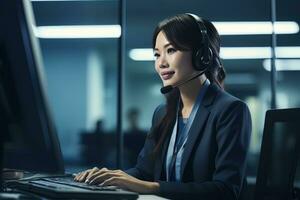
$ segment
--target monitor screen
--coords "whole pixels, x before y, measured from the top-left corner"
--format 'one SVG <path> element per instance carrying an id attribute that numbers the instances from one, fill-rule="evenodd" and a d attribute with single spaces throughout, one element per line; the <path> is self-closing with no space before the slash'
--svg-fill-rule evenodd
<path id="1" fill-rule="evenodd" d="M 44 85 L 43 68 L 41 55 L 38 41 L 34 34 L 35 21 L 30 0 L 0 0 L 0 87 L 0 110 L 2 114 L 0 127 L 1 137 L 5 138 L 5 142 L 3 148 L 3 167 L 38 172 L 59 173 L 63 173 L 64 169 L 61 151 L 55 127 L 52 120 L 50 110 L 47 101 L 47 97 Z"/>

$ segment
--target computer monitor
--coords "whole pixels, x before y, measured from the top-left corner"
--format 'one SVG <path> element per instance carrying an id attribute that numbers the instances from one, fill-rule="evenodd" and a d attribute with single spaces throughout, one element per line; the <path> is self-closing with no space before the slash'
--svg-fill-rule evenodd
<path id="1" fill-rule="evenodd" d="M 33 32 L 35 25 L 34 17 L 30 0 L 1 0 L 0 3 L 0 109 L 2 117 L 0 128 L 1 137 L 5 137 L 5 143 L 3 147 L 3 167 L 8 168 L 19 169 L 27 171 L 53 173 L 64 173 L 63 159 L 55 127 L 52 119 L 47 101 L 47 96 L 45 90 L 42 60 L 38 41 Z"/>
<path id="2" fill-rule="evenodd" d="M 283 109 L 269 110 L 266 114 L 260 158 L 256 182 L 255 195 L 255 200 L 265 200 L 269 199 L 278 200 L 290 200 L 294 199 L 294 182 L 300 150 L 300 136 L 299 132 L 300 128 L 300 108 L 291 108 L 289 109 Z"/>

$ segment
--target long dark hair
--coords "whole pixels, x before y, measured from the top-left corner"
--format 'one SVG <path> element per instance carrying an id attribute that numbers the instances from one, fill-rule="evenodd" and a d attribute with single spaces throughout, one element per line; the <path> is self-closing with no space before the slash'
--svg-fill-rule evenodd
<path id="1" fill-rule="evenodd" d="M 181 14 L 168 18 L 160 22 L 157 26 L 154 32 L 152 41 L 153 49 L 155 48 L 156 40 L 158 34 L 162 31 L 165 35 L 168 40 L 177 50 L 184 51 L 193 51 L 202 48 L 201 45 L 202 36 L 198 25 L 196 19 L 188 14 Z M 155 156 L 161 149 L 162 145 L 167 137 L 171 132 L 171 130 L 174 125 L 176 117 L 176 110 L 179 99 L 180 94 L 178 88 L 176 88 L 166 95 L 166 113 L 159 123 L 154 127 L 152 132 L 149 136 L 154 138 L 156 142 L 156 145 L 153 152 Z M 208 68 L 205 73 L 206 77 L 213 83 L 217 84 L 221 88 L 223 88 L 223 82 L 225 78 L 225 71 L 223 66 L 219 55 L 220 49 L 220 37 L 216 29 L 212 23 L 205 19 L 200 18 L 204 24 L 207 30 L 208 42 L 213 54 L 212 64 Z"/>

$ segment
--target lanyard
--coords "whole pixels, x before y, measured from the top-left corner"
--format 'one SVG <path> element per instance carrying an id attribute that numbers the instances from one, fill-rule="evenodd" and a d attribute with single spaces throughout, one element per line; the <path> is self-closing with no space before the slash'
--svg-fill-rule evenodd
<path id="1" fill-rule="evenodd" d="M 173 152 L 171 157 L 167 156 L 167 166 L 166 171 L 167 177 L 167 181 L 169 181 L 172 174 L 173 173 L 175 173 L 175 165 L 176 159 L 178 154 L 182 154 L 185 144 L 187 140 L 189 131 L 194 120 L 196 114 L 199 109 L 201 102 L 202 99 L 204 95 L 205 91 L 200 91 L 200 93 L 197 97 L 196 101 L 194 105 L 191 113 L 185 125 L 182 129 L 180 133 L 178 133 L 178 117 L 180 109 L 180 102 L 178 103 L 177 110 L 177 115 L 171 138 L 168 150 L 168 152 Z M 204 84 L 206 88 L 209 84 L 209 80 L 206 80 Z M 177 135 L 178 136 L 177 141 L 177 143 L 175 143 L 176 139 Z"/>

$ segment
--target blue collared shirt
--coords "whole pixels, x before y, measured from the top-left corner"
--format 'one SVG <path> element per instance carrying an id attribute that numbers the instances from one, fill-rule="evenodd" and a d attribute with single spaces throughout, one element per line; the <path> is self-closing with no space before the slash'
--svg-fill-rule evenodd
<path id="1" fill-rule="evenodd" d="M 186 122 L 185 119 L 179 118 L 179 109 L 177 112 L 177 120 L 174 126 L 169 145 L 167 152 L 166 161 L 166 167 L 167 181 L 172 181 L 170 178 L 170 168 L 171 160 L 175 149 L 175 145 L 179 142 L 177 141 L 176 143 L 176 138 L 180 138 L 179 135 L 182 134 L 188 134 L 189 130 L 189 129 L 199 108 L 202 102 L 203 97 L 205 94 L 209 85 L 210 85 L 210 81 L 207 79 L 203 85 L 197 97 L 196 101 L 193 106 L 192 112 Z M 182 157 L 184 149 L 184 143 L 186 142 L 188 135 L 184 139 L 183 144 L 176 155 L 175 166 L 175 180 L 179 182 L 181 179 L 180 174 Z M 185 126 L 189 126 L 189 127 L 185 127 Z"/>

